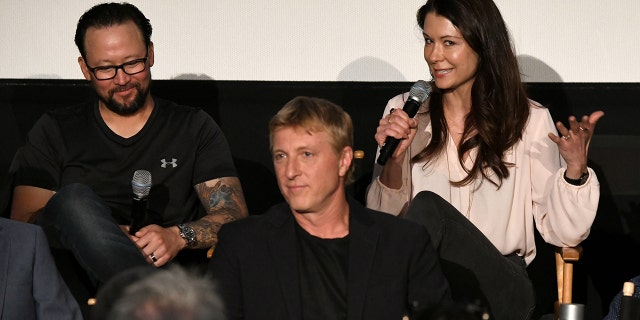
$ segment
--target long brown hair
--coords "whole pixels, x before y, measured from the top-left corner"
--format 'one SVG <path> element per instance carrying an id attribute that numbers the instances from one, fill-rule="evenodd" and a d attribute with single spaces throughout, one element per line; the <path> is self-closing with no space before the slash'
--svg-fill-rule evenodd
<path id="1" fill-rule="evenodd" d="M 468 169 L 463 166 L 468 174 L 463 180 L 451 182 L 458 186 L 470 184 L 479 175 L 498 187 L 502 186 L 502 180 L 509 177 L 508 166 L 514 165 L 503 160 L 504 153 L 521 139 L 529 114 L 529 104 L 526 92 L 520 76 L 518 64 L 505 23 L 498 9 L 492 0 L 430 0 L 417 11 L 417 20 L 419 27 L 423 28 L 427 12 L 433 12 L 448 19 L 461 33 L 466 41 L 479 57 L 476 77 L 471 90 L 471 109 L 465 120 L 465 125 L 461 144 L 458 151 L 458 161 L 463 164 L 463 154 L 477 147 L 477 157 L 472 168 Z M 444 151 L 447 139 L 446 121 L 443 113 L 442 92 L 436 89 L 430 97 L 429 108 L 433 133 L 432 138 L 428 145 L 411 160 L 415 162 L 426 161 L 427 165 Z M 488 177 L 488 170 L 494 171 L 497 181 Z"/>

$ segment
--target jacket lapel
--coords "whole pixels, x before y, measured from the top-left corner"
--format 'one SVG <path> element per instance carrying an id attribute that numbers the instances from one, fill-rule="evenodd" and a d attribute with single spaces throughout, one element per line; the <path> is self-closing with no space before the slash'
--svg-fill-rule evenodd
<path id="1" fill-rule="evenodd" d="M 270 254 L 276 269 L 278 280 L 290 319 L 295 320 L 302 318 L 299 275 L 297 263 L 297 254 L 295 228 L 293 224 L 294 220 L 287 205 L 272 220 L 272 229 L 269 236 L 269 246 Z"/>
<path id="2" fill-rule="evenodd" d="M 348 320 L 362 319 L 365 299 L 369 283 L 371 271 L 373 265 L 379 234 L 372 219 L 368 215 L 364 208 L 360 205 L 350 201 L 350 205 L 349 246 L 348 297 L 347 303 L 348 307 Z"/>
<path id="3" fill-rule="evenodd" d="M 10 256 L 11 239 L 5 231 L 3 227 L 0 224 L 0 319 L 4 318 L 3 317 L 4 307 L 8 277 L 8 268 L 9 264 Z"/>

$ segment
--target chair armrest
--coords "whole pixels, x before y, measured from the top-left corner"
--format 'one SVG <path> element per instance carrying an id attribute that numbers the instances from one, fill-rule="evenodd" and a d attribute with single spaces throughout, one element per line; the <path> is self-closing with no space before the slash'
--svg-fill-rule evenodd
<path id="1" fill-rule="evenodd" d="M 581 257 L 584 249 L 579 245 L 574 247 L 556 247 L 555 253 L 556 261 L 556 269 L 558 292 L 558 304 L 572 303 L 573 266 Z"/>

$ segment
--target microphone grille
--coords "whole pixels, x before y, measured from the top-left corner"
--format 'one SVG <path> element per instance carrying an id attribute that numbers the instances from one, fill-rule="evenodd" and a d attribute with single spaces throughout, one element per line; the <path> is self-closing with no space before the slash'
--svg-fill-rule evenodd
<path id="1" fill-rule="evenodd" d="M 134 195 L 139 198 L 145 198 L 149 195 L 152 184 L 152 180 L 151 173 L 146 170 L 135 170 L 132 180 L 132 187 Z"/>
<path id="2" fill-rule="evenodd" d="M 422 103 L 427 99 L 430 94 L 432 90 L 431 85 L 427 82 L 423 80 L 419 80 L 412 86 L 409 92 L 409 98 L 417 101 L 421 104 Z"/>

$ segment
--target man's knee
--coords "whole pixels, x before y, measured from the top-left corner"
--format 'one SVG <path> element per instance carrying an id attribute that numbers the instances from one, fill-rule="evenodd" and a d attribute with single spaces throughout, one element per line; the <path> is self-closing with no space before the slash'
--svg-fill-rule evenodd
<path id="1" fill-rule="evenodd" d="M 83 184 L 78 183 L 74 183 L 63 187 L 56 192 L 48 202 L 43 213 L 39 216 L 39 221 L 45 224 L 49 223 L 58 224 L 62 223 L 67 224 L 72 224 L 87 217 L 93 211 L 95 211 L 97 197 L 91 188 Z"/>

